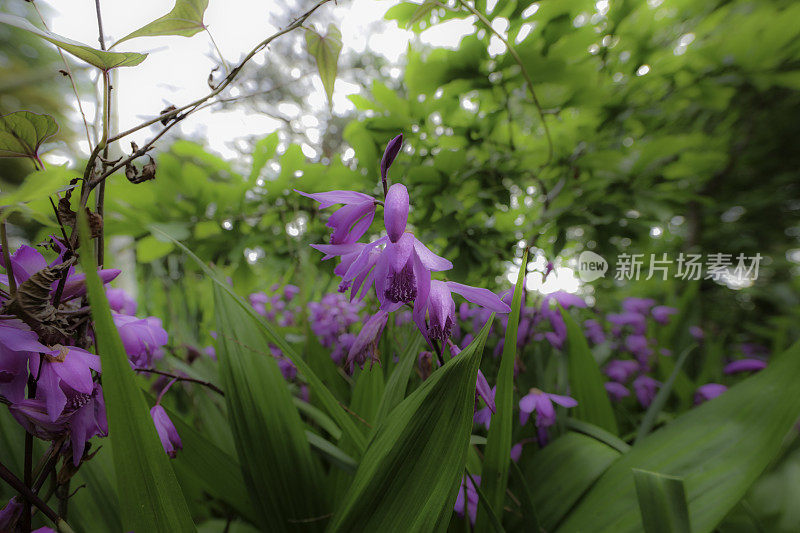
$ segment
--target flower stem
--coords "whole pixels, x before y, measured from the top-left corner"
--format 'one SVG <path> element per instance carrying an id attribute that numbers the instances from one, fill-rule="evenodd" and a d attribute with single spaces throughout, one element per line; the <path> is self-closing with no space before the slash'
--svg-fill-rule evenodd
<path id="1" fill-rule="evenodd" d="M 28 524 L 30 521 L 30 504 L 36 507 L 56 525 L 56 529 L 62 533 L 74 533 L 67 523 L 40 498 L 4 465 L 0 461 L 0 478 L 10 485 L 14 489 L 16 490 L 25 501 L 28 508 L 27 518 Z"/>
<path id="2" fill-rule="evenodd" d="M 4 219 L 0 221 L 0 243 L 2 246 L 2 251 L 4 263 L 6 270 L 11 296 L 14 297 L 17 289 L 16 282 L 13 271 L 13 267 L 10 258 L 10 253 L 6 230 L 6 224 Z"/>

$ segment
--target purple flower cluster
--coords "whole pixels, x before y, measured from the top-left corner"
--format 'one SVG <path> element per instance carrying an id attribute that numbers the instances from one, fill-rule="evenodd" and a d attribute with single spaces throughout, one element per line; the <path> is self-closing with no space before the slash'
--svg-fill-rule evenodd
<path id="1" fill-rule="evenodd" d="M 269 320 L 277 322 L 280 327 L 288 327 L 295 324 L 296 317 L 301 310 L 299 306 L 291 304 L 300 291 L 299 287 L 292 285 L 287 285 L 283 288 L 278 284 L 273 284 L 270 289 L 270 294 L 263 292 L 256 292 L 249 295 L 250 302 L 255 311 Z"/>
<path id="2" fill-rule="evenodd" d="M 332 349 L 331 357 L 337 364 L 341 364 L 355 341 L 356 337 L 350 330 L 351 326 L 361 321 L 360 313 L 364 307 L 364 303 L 360 301 L 352 301 L 341 293 L 328 293 L 322 297 L 319 302 L 309 302 L 308 306 L 310 327 L 322 346 Z"/>
<path id="3" fill-rule="evenodd" d="M 456 282 L 432 279 L 432 273 L 450 270 L 453 263 L 432 252 L 406 227 L 411 203 L 406 186 L 398 182 L 388 187 L 387 174 L 402 145 L 402 134 L 389 142 L 381 162 L 381 173 L 385 198 L 383 202 L 363 193 L 341 190 L 318 193 L 297 192 L 318 202 L 320 210 L 342 204 L 328 219 L 327 226 L 333 230 L 328 244 L 311 245 L 324 254 L 323 261 L 337 256 L 341 259 L 334 271 L 341 279 L 339 292 L 350 292 L 350 300 L 361 299 L 374 287 L 380 309 L 368 318 L 349 350 L 346 363 L 351 366 L 377 360 L 377 345 L 390 313 L 407 306 L 412 308 L 412 319 L 432 348 L 438 351 L 449 341 L 456 322 L 456 309 L 452 294 L 459 294 L 471 302 L 498 313 L 508 313 L 511 309 L 489 290 L 465 285 Z M 359 242 L 370 228 L 378 205 L 383 205 L 383 221 L 386 234 L 367 243 Z"/>
<path id="4" fill-rule="evenodd" d="M 82 328 L 89 318 L 89 308 L 82 306 L 82 298 L 86 293 L 85 274 L 76 273 L 71 260 L 65 261 L 67 247 L 52 237 L 53 247 L 60 253 L 51 264 L 35 248 L 23 246 L 10 256 L 10 265 L 3 264 L 7 273 L 12 270 L 17 291 L 15 296 L 11 295 L 8 274 L 0 275 L 0 282 L 9 289 L 0 291 L 0 394 L 5 400 L 13 417 L 31 434 L 48 441 L 68 435 L 73 462 L 77 466 L 82 460 L 87 441 L 97 435 L 106 436 L 108 432 L 102 389 L 98 379 L 101 372 L 101 359 L 87 350 L 92 341 L 93 332 Z M 110 303 L 115 312 L 113 317 L 133 366 L 149 363 L 167 341 L 167 335 L 157 318 L 138 319 L 126 313 L 135 313 L 135 302 L 122 292 L 109 288 Z M 97 271 L 102 281 L 107 284 L 119 274 L 120 270 L 106 269 Z M 65 275 L 63 285 L 60 276 Z"/>

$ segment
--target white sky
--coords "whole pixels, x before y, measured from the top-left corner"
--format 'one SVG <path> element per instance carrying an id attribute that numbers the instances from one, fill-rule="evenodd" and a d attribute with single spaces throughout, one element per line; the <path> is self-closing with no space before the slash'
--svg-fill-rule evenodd
<path id="1" fill-rule="evenodd" d="M 156 115 L 169 104 L 182 105 L 208 93 L 207 76 L 216 63 L 208 34 L 201 32 L 192 37 L 144 37 L 121 43 L 119 51 L 149 52 L 147 59 L 140 66 L 118 68 L 117 93 L 119 131 L 124 131 Z M 397 2 L 390 0 L 339 0 L 324 6 L 308 21 L 312 24 L 334 17 L 338 22 L 343 38 L 344 51 L 363 52 L 367 46 L 398 66 L 403 66 L 405 52 L 413 33 L 399 28 L 394 21 L 383 21 L 383 14 Z M 257 43 L 276 31 L 275 23 L 283 25 L 289 21 L 287 14 L 280 16 L 279 3 L 260 0 L 210 0 L 204 19 L 227 61 L 234 64 Z M 184 133 L 201 134 L 207 138 L 209 147 L 224 157 L 233 158 L 239 154 L 229 146 L 238 138 L 254 135 L 266 135 L 285 125 L 273 118 L 248 112 L 242 109 L 222 112 L 201 111 L 184 120 L 179 126 Z M 110 43 L 166 13 L 174 4 L 169 0 L 101 0 L 106 42 Z M 52 16 L 48 22 L 52 32 L 98 47 L 96 19 L 93 0 L 56 1 L 46 1 Z M 437 26 L 423 33 L 421 40 L 426 43 L 454 47 L 464 34 L 473 30 L 471 20 Z M 356 85 L 337 78 L 334 94 L 334 113 L 341 114 L 353 107 L 347 96 L 360 90 Z M 307 98 L 310 106 L 321 113 L 327 113 L 327 103 L 319 77 L 315 76 L 313 80 L 316 91 Z M 92 120 L 96 104 L 93 94 L 84 94 L 82 98 L 84 109 Z M 150 128 L 136 133 L 129 139 L 141 145 L 158 130 Z M 265 56 L 262 52 L 252 60 L 263 65 Z M 371 25 L 381 20 L 378 33 Z M 302 5 L 314 5 L 310 0 L 301 0 Z M 89 154 L 84 140 L 80 149 Z M 76 110 L 75 119 L 80 120 Z"/>

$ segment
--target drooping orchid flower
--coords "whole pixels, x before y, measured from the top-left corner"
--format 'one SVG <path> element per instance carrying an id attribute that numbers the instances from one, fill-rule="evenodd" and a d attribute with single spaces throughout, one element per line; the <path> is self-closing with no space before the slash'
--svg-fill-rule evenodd
<path id="1" fill-rule="evenodd" d="M 344 204 L 331 215 L 325 225 L 333 230 L 330 239 L 331 245 L 354 243 L 364 235 L 371 225 L 374 218 L 376 202 L 374 198 L 366 194 L 354 191 L 337 190 L 318 193 L 306 193 L 295 189 L 295 192 L 319 202 L 319 210 L 339 204 Z"/>

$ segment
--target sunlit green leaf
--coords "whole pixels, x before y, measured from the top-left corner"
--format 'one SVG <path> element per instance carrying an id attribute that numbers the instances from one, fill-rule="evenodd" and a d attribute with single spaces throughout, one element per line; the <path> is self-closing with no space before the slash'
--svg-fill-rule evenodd
<path id="1" fill-rule="evenodd" d="M 151 22 L 118 40 L 114 46 L 122 42 L 136 37 L 151 36 L 176 35 L 190 37 L 205 29 L 203 19 L 204 13 L 208 5 L 208 0 L 176 0 L 174 7 L 169 13 Z"/>
<path id="2" fill-rule="evenodd" d="M 309 53 L 315 59 L 322 82 L 328 97 L 328 101 L 332 104 L 332 97 L 337 71 L 337 65 L 342 46 L 341 34 L 338 28 L 331 23 L 328 28 L 327 34 L 322 35 L 310 29 L 306 31 L 306 46 Z"/>
<path id="3" fill-rule="evenodd" d="M 25 30 L 51 43 L 82 60 L 103 70 L 124 66 L 134 66 L 139 64 L 146 58 L 147 54 L 128 52 L 114 52 L 99 50 L 84 44 L 37 28 L 23 18 L 5 14 L 0 14 L 0 22 Z"/>
<path id="4" fill-rule="evenodd" d="M 38 161 L 38 149 L 43 142 L 57 133 L 59 127 L 51 116 L 43 114 L 38 114 L 26 111 L 17 111 L 0 117 L 0 157 L 28 157 Z"/>

